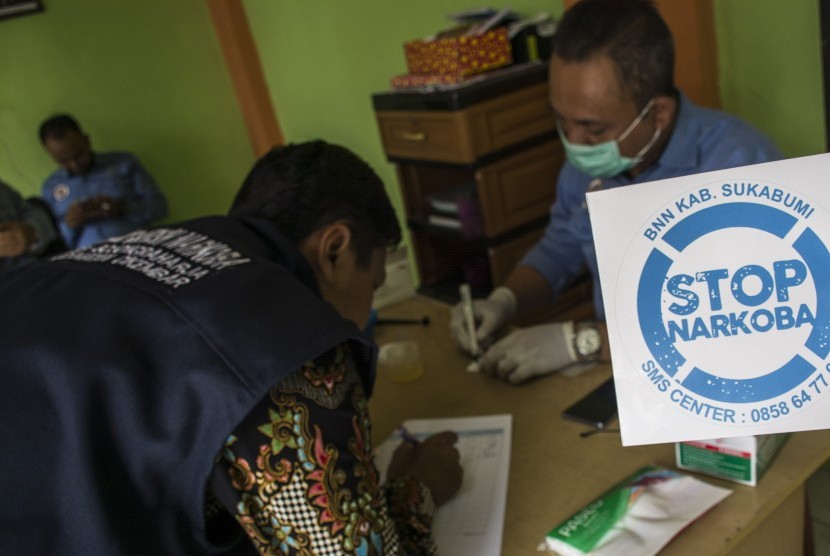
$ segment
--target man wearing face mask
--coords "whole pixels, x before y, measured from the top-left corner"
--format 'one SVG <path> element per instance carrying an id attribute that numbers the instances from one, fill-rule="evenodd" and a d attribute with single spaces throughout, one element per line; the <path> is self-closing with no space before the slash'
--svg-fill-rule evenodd
<path id="1" fill-rule="evenodd" d="M 474 301 L 478 345 L 490 346 L 479 360 L 480 370 L 515 384 L 580 363 L 610 360 L 594 243 L 585 200 L 585 192 L 764 162 L 782 158 L 773 143 L 746 123 L 730 115 L 696 106 L 673 85 L 674 54 L 672 34 L 651 2 L 646 0 L 582 0 L 565 13 L 554 37 L 549 77 L 550 100 L 567 158 L 557 181 L 557 197 L 546 233 L 515 268 L 503 286 L 496 288 L 487 299 Z M 588 322 L 557 322 L 519 329 L 493 344 L 493 337 L 516 316 L 550 303 L 581 274 L 587 266 L 592 275 L 597 320 Z M 459 346 L 474 355 L 473 344 L 464 327 L 461 306 L 454 308 L 450 331 Z"/>

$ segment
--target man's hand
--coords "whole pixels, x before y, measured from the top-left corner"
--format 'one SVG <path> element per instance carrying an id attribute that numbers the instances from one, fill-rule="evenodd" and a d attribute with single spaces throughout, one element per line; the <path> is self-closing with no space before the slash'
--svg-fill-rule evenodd
<path id="1" fill-rule="evenodd" d="M 463 471 L 459 463 L 460 454 L 455 446 L 458 439 L 456 434 L 450 431 L 446 431 L 430 437 L 418 444 L 405 441 L 395 450 L 387 472 L 387 480 L 393 480 L 407 475 L 424 483 L 431 490 L 436 505 L 440 505 L 452 498 L 460 488 L 462 481 Z"/>
<path id="2" fill-rule="evenodd" d="M 529 327 L 517 330 L 493 345 L 479 361 L 479 369 L 483 372 L 514 384 L 519 384 L 535 376 L 544 375 L 564 368 L 576 362 L 577 358 L 572 343 L 573 321 L 566 321 Z"/>
<path id="3" fill-rule="evenodd" d="M 98 195 L 73 203 L 70 207 L 65 217 L 65 223 L 71 228 L 77 228 L 91 221 L 96 220 L 120 216 L 123 211 L 123 206 L 121 201 L 106 195 Z"/>
<path id="4" fill-rule="evenodd" d="M 517 305 L 515 296 L 509 288 L 499 287 L 493 291 L 486 300 L 473 300 L 473 311 L 476 323 L 476 338 L 481 349 L 486 349 L 492 342 L 493 336 L 515 316 Z M 452 310 L 451 314 L 450 329 L 451 335 L 456 344 L 468 353 L 474 356 L 480 355 L 480 353 L 475 353 L 464 320 L 463 304 L 459 303 Z"/>
<path id="5" fill-rule="evenodd" d="M 28 252 L 29 248 L 35 241 L 35 232 L 33 227 L 25 222 L 17 221 L 9 221 L 0 223 L 0 257 L 4 258 L 9 257 L 16 257 Z"/>

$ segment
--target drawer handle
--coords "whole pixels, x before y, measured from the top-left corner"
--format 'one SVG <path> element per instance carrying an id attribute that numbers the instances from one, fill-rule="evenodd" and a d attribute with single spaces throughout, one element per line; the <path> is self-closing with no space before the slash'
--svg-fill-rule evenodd
<path id="1" fill-rule="evenodd" d="M 424 141 L 427 136 L 425 132 L 404 132 L 400 135 L 403 140 L 417 142 Z"/>

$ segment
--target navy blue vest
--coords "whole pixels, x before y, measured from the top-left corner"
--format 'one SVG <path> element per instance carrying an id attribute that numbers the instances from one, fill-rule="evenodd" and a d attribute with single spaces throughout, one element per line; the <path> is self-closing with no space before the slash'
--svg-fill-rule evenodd
<path id="1" fill-rule="evenodd" d="M 2 377 L 0 483 L 0 553 L 5 554 L 166 554 L 212 552 L 204 538 L 203 502 L 207 480 L 215 457 L 229 433 L 281 377 L 349 338 L 364 344 L 364 386 L 369 395 L 374 379 L 374 346 L 320 297 L 312 272 L 302 255 L 265 220 L 212 217 L 153 230 L 141 231 L 82 250 L 73 251 L 15 274 L 0 283 L 0 372 Z"/>

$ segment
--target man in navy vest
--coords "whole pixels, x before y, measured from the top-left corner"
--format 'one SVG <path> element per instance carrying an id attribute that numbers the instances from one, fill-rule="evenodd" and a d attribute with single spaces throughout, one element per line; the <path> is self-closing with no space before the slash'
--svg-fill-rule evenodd
<path id="1" fill-rule="evenodd" d="M 0 514 L 0 554 L 109 554 L 276 553 L 331 554 L 429 553 L 435 549 L 429 532 L 434 508 L 457 492 L 462 477 L 453 433 L 444 433 L 398 448 L 382 485 L 373 462 L 367 403 L 375 377 L 376 346 L 360 332 L 369 317 L 373 290 L 383 282 L 386 250 L 400 241 L 400 227 L 379 178 L 361 159 L 342 147 L 319 141 L 275 149 L 259 160 L 243 184 L 228 217 L 211 217 L 132 233 L 61 255 L 13 275 L 0 288 L 4 404 L 0 404 L 3 450 L 0 489 L 6 497 Z"/>

